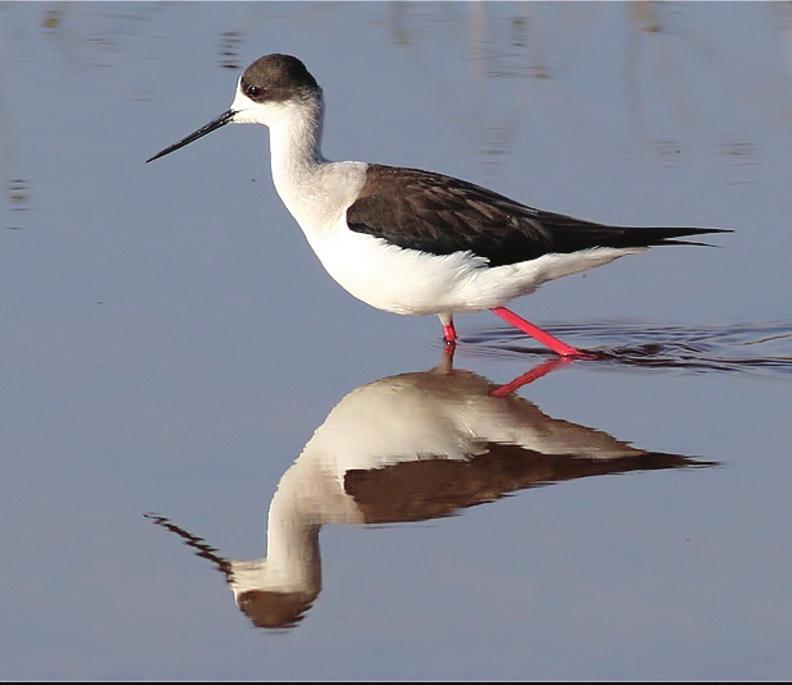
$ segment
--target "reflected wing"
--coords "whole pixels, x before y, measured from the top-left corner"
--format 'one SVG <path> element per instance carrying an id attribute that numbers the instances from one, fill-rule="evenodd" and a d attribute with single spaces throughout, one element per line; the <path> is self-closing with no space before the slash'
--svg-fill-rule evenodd
<path id="1" fill-rule="evenodd" d="M 355 501 L 367 523 L 384 523 L 422 520 L 452 515 L 460 509 L 496 500 L 514 491 L 580 478 L 642 470 L 654 470 L 711 466 L 716 463 L 674 454 L 647 452 L 636 455 L 609 459 L 579 455 L 547 455 L 517 446 L 492 443 L 485 446 L 487 451 L 466 461 L 432 458 L 406 461 L 376 469 L 347 471 L 344 476 L 344 489 Z"/>

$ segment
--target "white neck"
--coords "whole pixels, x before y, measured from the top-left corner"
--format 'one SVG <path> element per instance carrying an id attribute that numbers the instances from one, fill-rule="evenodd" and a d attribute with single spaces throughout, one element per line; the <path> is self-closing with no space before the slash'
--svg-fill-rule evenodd
<path id="1" fill-rule="evenodd" d="M 321 93 L 300 102 L 290 101 L 277 105 L 268 122 L 270 133 L 271 165 L 274 183 L 279 194 L 293 214 L 293 194 L 304 192 L 314 180 L 320 167 L 327 162 L 321 151 L 321 140 L 324 114 Z"/>
<path id="2" fill-rule="evenodd" d="M 329 162 L 321 153 L 321 142 L 324 110 L 321 93 L 315 93 L 303 99 L 271 104 L 266 115 L 266 124 L 270 130 L 271 166 L 274 185 L 283 203 L 302 229 L 314 249 L 317 250 L 316 237 L 324 231 L 336 225 L 346 209 L 354 200 L 365 179 L 366 164 L 355 162 Z"/>
<path id="3" fill-rule="evenodd" d="M 311 502 L 304 502 L 300 490 L 300 480 L 290 469 L 283 477 L 270 504 L 267 529 L 267 554 L 265 559 L 232 562 L 233 567 L 231 585 L 235 595 L 250 590 L 266 590 L 280 592 L 309 592 L 318 593 L 321 587 L 321 563 L 318 537 L 322 521 L 310 512 Z"/>
<path id="4" fill-rule="evenodd" d="M 299 496 L 288 487 L 284 488 L 282 482 L 271 503 L 268 520 L 267 535 L 267 563 L 270 573 L 297 589 L 318 591 L 321 584 L 321 563 L 318 537 L 321 523 L 304 511 Z"/>

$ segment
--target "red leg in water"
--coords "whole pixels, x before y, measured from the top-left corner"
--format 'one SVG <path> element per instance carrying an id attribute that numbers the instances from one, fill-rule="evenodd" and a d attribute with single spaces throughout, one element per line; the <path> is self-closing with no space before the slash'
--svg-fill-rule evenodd
<path id="1" fill-rule="evenodd" d="M 442 358 L 440 364 L 436 368 L 447 374 L 453 370 L 453 362 L 456 348 L 456 344 L 452 342 L 451 343 L 447 342 L 444 346 L 442 354 Z"/>
<path id="2" fill-rule="evenodd" d="M 528 334 L 561 356 L 581 356 L 585 354 L 573 347 L 572 347 L 504 307 L 497 307 L 490 310 L 495 314 L 502 318 L 513 326 Z"/>
<path id="3" fill-rule="evenodd" d="M 511 394 L 521 387 L 531 383 L 558 368 L 574 362 L 574 359 L 570 356 L 558 358 L 551 358 L 542 363 L 508 383 L 500 386 L 491 391 L 489 394 L 496 397 L 502 397 Z"/>
<path id="4" fill-rule="evenodd" d="M 457 336 L 453 322 L 443 325 L 444 340 L 447 345 L 455 345 L 457 341 Z"/>

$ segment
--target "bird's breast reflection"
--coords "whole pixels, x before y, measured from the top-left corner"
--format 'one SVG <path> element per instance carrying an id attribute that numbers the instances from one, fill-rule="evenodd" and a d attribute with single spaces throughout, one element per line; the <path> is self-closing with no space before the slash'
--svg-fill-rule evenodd
<path id="1" fill-rule="evenodd" d="M 291 627 L 301 619 L 321 590 L 321 563 L 318 540 L 320 527 L 327 523 L 381 524 L 424 520 L 451 515 L 461 509 L 494 500 L 515 491 L 576 478 L 632 471 L 713 465 L 683 455 L 642 451 L 599 430 L 547 416 L 533 403 L 513 393 L 519 381 L 501 387 L 472 372 L 453 369 L 447 361 L 431 371 L 408 373 L 384 378 L 352 390 L 330 412 L 281 479 L 269 506 L 266 558 L 250 560 L 227 560 L 201 539 L 156 513 L 146 515 L 155 523 L 178 534 L 200 556 L 213 562 L 225 576 L 238 606 L 258 627 Z M 524 384 L 566 363 L 555 359 L 522 376 Z"/>

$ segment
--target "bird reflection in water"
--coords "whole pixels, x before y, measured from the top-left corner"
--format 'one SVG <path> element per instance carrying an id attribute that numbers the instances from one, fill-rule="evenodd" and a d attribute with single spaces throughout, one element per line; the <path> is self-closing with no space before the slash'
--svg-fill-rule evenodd
<path id="1" fill-rule="evenodd" d="M 321 562 L 318 537 L 322 524 L 377 524 L 416 521 L 451 515 L 460 509 L 492 501 L 519 490 L 577 478 L 634 471 L 715 465 L 681 455 L 643 451 L 598 430 L 548 416 L 514 390 L 572 361 L 554 358 L 501 387 L 474 373 L 452 368 L 450 355 L 440 365 L 431 370 L 386 377 L 353 390 L 336 405 L 280 480 L 269 507 L 266 558 L 250 560 L 226 560 L 216 549 L 159 514 L 146 514 L 154 523 L 179 535 L 199 556 L 212 562 L 225 576 L 238 606 L 257 627 L 290 628 L 300 621 L 321 590 Z"/>

